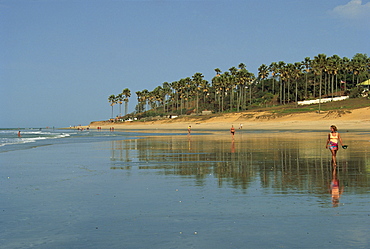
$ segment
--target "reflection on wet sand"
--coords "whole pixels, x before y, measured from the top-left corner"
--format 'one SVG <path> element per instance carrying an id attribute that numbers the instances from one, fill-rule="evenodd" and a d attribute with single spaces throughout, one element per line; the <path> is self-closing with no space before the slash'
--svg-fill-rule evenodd
<path id="1" fill-rule="evenodd" d="M 330 186 L 330 192 L 332 197 L 332 201 L 333 207 L 338 207 L 339 203 L 339 200 L 343 192 L 344 186 L 339 184 L 341 183 L 340 182 L 337 175 L 337 166 L 333 166 L 332 169 L 332 178 Z"/>
<path id="2" fill-rule="evenodd" d="M 315 193 L 323 198 L 327 198 L 327 183 L 332 181 L 331 193 L 333 197 L 333 204 L 337 203 L 342 192 L 335 184 L 339 171 L 343 181 L 351 184 L 367 186 L 369 174 L 358 174 L 358 172 L 365 172 L 368 153 L 361 153 L 353 149 L 341 152 L 336 170 L 332 170 L 330 154 L 325 150 L 325 137 L 314 133 L 293 135 L 281 134 L 266 135 L 256 134 L 245 134 L 233 139 L 229 137 L 208 135 L 204 136 L 172 136 L 152 137 L 136 140 L 111 141 L 111 153 L 112 169 L 120 169 L 131 170 L 134 166 L 140 171 L 149 171 L 158 174 L 186 177 L 194 177 L 197 185 L 205 185 L 208 178 L 217 178 L 219 187 L 228 186 L 246 191 L 252 183 L 258 181 L 261 187 L 269 191 L 280 194 L 293 193 Z M 356 143 L 362 142 L 356 139 Z M 358 148 L 364 148 L 364 144 Z"/>

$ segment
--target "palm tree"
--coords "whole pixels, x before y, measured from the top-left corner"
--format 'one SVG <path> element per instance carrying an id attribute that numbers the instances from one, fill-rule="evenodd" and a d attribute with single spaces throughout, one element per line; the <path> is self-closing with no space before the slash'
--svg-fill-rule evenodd
<path id="1" fill-rule="evenodd" d="M 218 68 L 214 69 L 215 73 L 216 71 L 216 76 L 212 78 L 212 87 L 214 90 L 215 103 L 218 103 L 218 112 L 221 112 L 222 107 L 221 100 L 223 98 L 222 93 L 222 89 L 221 85 L 222 80 L 221 73 L 222 71 Z M 216 108 L 215 104 L 214 107 L 215 108 Z"/>
<path id="2" fill-rule="evenodd" d="M 294 68 L 292 73 L 292 77 L 295 81 L 295 98 L 296 106 L 298 106 L 298 81 L 302 73 L 303 66 L 302 63 L 298 62 L 294 63 Z"/>
<path id="3" fill-rule="evenodd" d="M 145 111 L 147 110 L 147 106 L 149 101 L 150 95 L 149 91 L 146 89 L 144 89 L 141 93 L 142 99 L 144 110 Z"/>
<path id="4" fill-rule="evenodd" d="M 154 104 L 155 102 L 155 105 L 153 106 L 158 107 L 163 106 L 164 99 L 163 88 L 161 86 L 157 86 L 151 93 L 152 93 L 152 99 Z"/>
<path id="5" fill-rule="evenodd" d="M 342 75 L 343 79 L 342 81 L 344 85 L 343 88 L 343 89 L 345 93 L 347 89 L 346 88 L 346 77 L 348 73 L 349 71 L 350 73 L 350 67 L 349 65 L 350 59 L 346 57 L 343 57 L 341 61 L 340 68 L 341 73 L 342 71 L 343 77 Z"/>
<path id="6" fill-rule="evenodd" d="M 248 73 L 249 73 L 247 69 L 246 70 L 246 66 L 244 63 L 240 63 L 238 66 L 239 69 L 237 75 L 236 74 L 237 81 L 236 83 L 238 88 L 238 92 L 239 96 L 237 96 L 237 111 L 239 111 L 241 107 L 241 109 L 246 109 L 246 98 L 244 93 L 246 92 L 246 81 Z"/>
<path id="7" fill-rule="evenodd" d="M 281 65 L 279 61 L 279 65 L 280 91 L 280 97 L 282 101 L 282 104 L 286 104 L 287 101 L 289 101 L 289 96 L 287 96 L 286 90 L 286 86 L 288 86 L 288 88 L 289 89 L 289 84 L 288 80 L 290 76 L 289 70 L 291 66 L 288 64 L 292 64 L 291 63 L 285 64 L 286 63 L 281 63 Z M 290 91 L 288 90 L 288 92 Z"/>
<path id="8" fill-rule="evenodd" d="M 108 100 L 112 108 L 112 112 L 111 117 L 113 120 L 113 107 L 117 102 L 116 96 L 114 95 L 110 95 L 108 98 Z"/>
<path id="9" fill-rule="evenodd" d="M 351 60 L 353 68 L 353 74 L 357 76 L 356 83 L 354 82 L 356 85 L 360 83 L 360 78 L 364 78 L 367 71 L 368 74 L 368 71 L 367 64 L 368 58 L 366 54 L 357 53 Z"/>
<path id="10" fill-rule="evenodd" d="M 218 75 L 219 76 L 220 75 L 222 71 L 218 68 L 214 69 L 215 73 L 216 71 L 216 77 Z"/>
<path id="11" fill-rule="evenodd" d="M 164 101 L 164 106 L 163 104 L 164 110 L 165 114 L 166 113 L 166 109 L 167 95 L 168 97 L 171 93 L 172 92 L 170 84 L 168 82 L 164 82 L 162 85 L 162 89 L 164 96 L 163 95 Z M 169 109 L 168 106 L 167 109 Z"/>
<path id="12" fill-rule="evenodd" d="M 322 88 L 322 76 L 325 68 L 326 62 L 327 64 L 327 59 L 325 54 L 317 54 L 319 55 L 315 56 L 313 61 L 314 69 L 319 77 L 319 112 L 318 110 L 319 114 L 321 110 L 321 106 Z"/>
<path id="13" fill-rule="evenodd" d="M 296 66 L 294 64 L 290 63 L 288 63 L 286 67 L 286 71 L 287 85 L 287 99 L 288 103 L 291 102 L 291 90 L 290 92 L 291 81 L 294 77 L 295 74 L 295 70 Z"/>
<path id="14" fill-rule="evenodd" d="M 131 96 L 131 91 L 127 88 L 125 88 L 122 92 L 122 94 L 124 97 L 123 101 L 125 102 L 125 115 L 127 115 L 128 109 L 129 96 L 130 98 Z"/>
<path id="15" fill-rule="evenodd" d="M 180 95 L 181 99 L 183 99 L 186 101 L 185 106 L 186 110 L 190 108 L 190 99 L 192 99 L 192 94 L 194 90 L 194 87 L 192 79 L 190 77 L 186 77 L 186 78 L 180 80 L 180 90 L 182 94 Z"/>
<path id="16" fill-rule="evenodd" d="M 136 91 L 138 92 L 135 92 L 137 96 L 137 101 L 138 103 L 135 109 L 137 113 L 139 113 L 143 112 L 144 108 L 143 101 L 143 97 L 142 97 L 143 95 L 141 91 Z"/>
<path id="17" fill-rule="evenodd" d="M 195 73 L 192 77 L 192 81 L 194 88 L 194 89 L 196 96 L 196 113 L 199 113 L 199 93 L 201 89 L 200 86 L 205 83 L 203 77 L 202 73 Z"/>
<path id="18" fill-rule="evenodd" d="M 308 75 L 310 71 L 311 67 L 311 61 L 310 57 L 305 57 L 304 61 L 303 61 L 300 63 L 304 66 L 305 76 L 305 96 L 304 94 L 305 100 L 308 96 Z"/>
<path id="19" fill-rule="evenodd" d="M 228 94 L 229 86 L 229 80 L 230 74 L 229 72 L 225 72 L 221 75 L 220 79 L 220 83 L 221 101 L 221 111 L 223 112 L 225 109 L 225 96 L 229 95 Z"/>
<path id="20" fill-rule="evenodd" d="M 119 114 L 120 118 L 122 115 L 121 110 L 121 106 L 123 102 L 122 103 L 123 99 L 123 94 L 121 93 L 117 95 L 116 98 L 119 105 Z"/>
<path id="21" fill-rule="evenodd" d="M 249 91 L 249 103 L 251 106 L 252 102 L 252 92 L 253 84 L 255 83 L 256 79 L 253 73 L 247 72 L 246 73 L 246 84 L 248 85 Z M 247 99 L 247 96 L 246 97 Z"/>
<path id="22" fill-rule="evenodd" d="M 214 91 L 214 98 L 215 98 L 214 102 L 217 103 L 218 103 L 218 112 L 222 111 L 221 110 L 220 107 L 221 109 L 221 76 L 222 75 L 218 74 L 212 78 L 212 87 Z M 216 107 L 214 104 L 214 108 L 216 109 Z"/>
<path id="23" fill-rule="evenodd" d="M 264 64 L 262 64 L 258 69 L 259 73 L 258 71 L 258 77 L 261 81 L 262 85 L 262 92 L 264 92 L 264 82 L 266 78 L 267 78 L 269 74 L 268 67 Z"/>
<path id="24" fill-rule="evenodd" d="M 243 63 L 241 63 L 238 65 L 239 71 L 242 70 L 246 69 L 246 65 Z"/>
<path id="25" fill-rule="evenodd" d="M 207 99 L 209 95 L 210 87 L 208 81 L 205 80 L 204 79 L 200 85 L 200 92 L 202 93 L 203 97 L 202 102 L 203 100 L 203 107 L 206 107 L 206 99 Z"/>
<path id="26" fill-rule="evenodd" d="M 278 74 L 278 64 L 276 62 L 272 62 L 269 66 L 268 69 L 270 73 L 271 71 L 272 83 L 272 94 L 276 95 L 275 94 L 275 80 L 276 82 L 275 78 Z"/>
<path id="27" fill-rule="evenodd" d="M 180 86 L 179 81 L 173 81 L 175 82 L 171 82 L 170 85 L 174 92 L 172 94 L 172 110 L 174 110 L 174 109 L 178 110 L 179 104 L 178 106 L 179 96 Z"/>
<path id="28" fill-rule="evenodd" d="M 283 102 L 283 100 L 285 101 L 283 88 L 284 84 L 283 78 L 285 73 L 284 69 L 286 64 L 282 61 L 279 61 L 276 66 L 276 74 L 279 78 L 279 94 L 280 104 L 284 103 Z"/>
<path id="29" fill-rule="evenodd" d="M 237 111 L 246 109 L 247 97 L 246 95 L 247 93 L 246 89 L 248 89 L 247 83 L 250 83 L 250 78 L 252 74 L 244 67 L 243 67 L 238 70 L 238 71 L 235 78 L 235 83 L 237 87 Z M 249 87 L 249 89 L 251 89 L 251 87 Z"/>
<path id="30" fill-rule="evenodd" d="M 230 111 L 232 111 L 234 104 L 234 90 L 236 87 L 236 78 L 235 80 L 238 70 L 238 69 L 234 67 L 231 67 L 229 70 L 231 75 L 230 75 L 228 80 L 229 86 L 230 92 L 231 90 L 230 97 L 230 103 L 229 101 L 230 107 Z"/>
<path id="31" fill-rule="evenodd" d="M 336 90 L 337 88 L 337 76 L 339 69 L 340 62 L 341 60 L 339 56 L 338 55 L 334 55 L 331 57 L 329 57 L 327 62 L 328 64 L 329 82 L 330 83 L 331 81 L 330 91 L 331 89 L 331 96 L 333 99 L 334 95 L 334 80 L 336 83 Z"/>
<path id="32" fill-rule="evenodd" d="M 187 110 L 189 103 L 189 93 L 191 90 L 191 82 L 190 78 L 187 77 L 186 79 L 180 79 L 177 83 L 176 87 L 177 93 L 177 109 L 179 108 L 178 101 L 179 99 L 180 101 L 180 115 L 184 114 L 183 113 L 183 109 L 186 108 Z M 185 106 L 184 108 L 184 100 L 186 101 Z"/>
<path id="33" fill-rule="evenodd" d="M 157 104 L 156 92 L 155 91 L 156 89 L 153 90 L 153 91 L 149 91 L 147 96 L 149 97 L 147 97 L 148 103 L 150 108 L 155 110 L 156 109 L 158 105 Z"/>
<path id="34" fill-rule="evenodd" d="M 245 80 L 244 74 L 246 70 L 244 67 L 243 69 L 239 69 L 235 77 L 236 93 L 236 111 L 240 111 L 241 109 L 242 100 L 245 86 Z"/>

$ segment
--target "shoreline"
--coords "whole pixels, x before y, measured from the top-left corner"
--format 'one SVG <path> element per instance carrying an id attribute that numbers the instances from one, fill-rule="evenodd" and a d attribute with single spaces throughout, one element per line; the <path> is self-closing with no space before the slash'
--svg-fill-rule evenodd
<path id="1" fill-rule="evenodd" d="M 232 124 L 237 132 L 242 124 L 242 130 L 313 130 L 318 131 L 325 130 L 329 130 L 330 125 L 336 125 L 340 131 L 351 130 L 368 131 L 370 126 L 370 107 L 366 107 L 352 110 L 347 110 L 323 111 L 319 113 L 312 112 L 308 113 L 301 113 L 282 115 L 277 115 L 270 112 L 250 112 L 230 113 L 218 116 L 188 116 L 175 119 L 171 119 L 141 122 L 143 121 L 138 121 L 119 123 L 114 123 L 107 121 L 102 121 L 92 122 L 88 125 L 76 127 L 86 129 L 86 128 L 95 129 L 99 127 L 104 130 L 113 128 L 117 130 L 182 130 L 187 132 L 187 126 L 191 126 L 192 131 L 203 131 L 226 130 L 230 130 Z"/>

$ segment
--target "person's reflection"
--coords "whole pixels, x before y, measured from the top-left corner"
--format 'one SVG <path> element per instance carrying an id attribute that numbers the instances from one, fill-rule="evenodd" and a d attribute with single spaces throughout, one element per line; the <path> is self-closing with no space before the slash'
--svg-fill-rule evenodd
<path id="1" fill-rule="evenodd" d="M 332 198 L 332 203 L 333 207 L 338 207 L 340 197 L 343 192 L 343 188 L 340 184 L 339 180 L 337 176 L 337 167 L 335 166 L 333 166 L 332 173 L 332 179 L 330 185 L 330 191 Z"/>
<path id="2" fill-rule="evenodd" d="M 192 137 L 188 136 L 188 150 L 191 151 L 191 138 Z"/>
<path id="3" fill-rule="evenodd" d="M 231 153 L 235 153 L 235 143 L 233 138 L 231 146 Z"/>

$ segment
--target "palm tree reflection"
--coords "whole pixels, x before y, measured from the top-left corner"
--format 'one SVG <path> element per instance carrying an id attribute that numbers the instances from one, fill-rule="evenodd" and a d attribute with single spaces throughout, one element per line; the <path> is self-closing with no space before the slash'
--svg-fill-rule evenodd
<path id="1" fill-rule="evenodd" d="M 216 178 L 219 187 L 227 186 L 245 190 L 249 188 L 252 183 L 257 183 L 263 189 L 280 194 L 303 193 L 315 193 L 326 202 L 328 191 L 328 182 L 332 182 L 330 191 L 333 198 L 333 205 L 337 206 L 343 189 L 339 184 L 337 168 L 332 169 L 329 156 L 322 148 L 322 139 L 299 139 L 280 136 L 270 137 L 252 136 L 248 134 L 245 138 L 230 142 L 230 137 L 200 136 L 194 136 L 190 138 L 186 136 L 161 136 L 111 142 L 111 169 L 115 169 L 147 171 L 151 173 L 163 175 L 172 175 L 194 179 L 197 185 L 204 185 L 214 181 L 208 181 Z M 351 181 L 351 185 L 365 186 L 364 192 L 370 177 L 368 174 L 356 174 L 366 171 L 366 159 L 363 154 L 359 153 L 346 156 L 353 167 L 341 167 L 341 178 L 347 182 Z"/>

